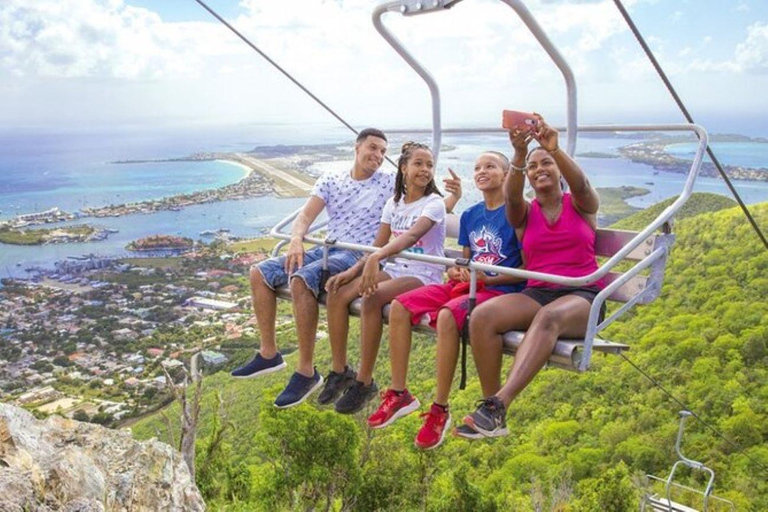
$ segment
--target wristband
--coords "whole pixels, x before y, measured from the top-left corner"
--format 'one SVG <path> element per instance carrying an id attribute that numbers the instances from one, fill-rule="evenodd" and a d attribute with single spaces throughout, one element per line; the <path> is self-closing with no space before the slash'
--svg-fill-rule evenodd
<path id="1" fill-rule="evenodd" d="M 524 176 L 527 170 L 525 167 L 518 167 L 513 164 L 510 164 L 511 171 L 514 173 L 514 172 L 518 172 Z"/>

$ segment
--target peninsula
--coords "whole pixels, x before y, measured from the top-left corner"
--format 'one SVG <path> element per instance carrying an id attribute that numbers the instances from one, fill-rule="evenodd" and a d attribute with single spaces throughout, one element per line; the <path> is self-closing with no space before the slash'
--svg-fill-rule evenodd
<path id="1" fill-rule="evenodd" d="M 280 158 L 270 161 L 256 157 L 246 153 L 199 153 L 183 158 L 152 160 L 126 160 L 113 163 L 122 164 L 179 161 L 211 161 L 218 160 L 230 162 L 248 169 L 247 175 L 237 183 L 214 189 L 172 196 L 158 199 L 93 208 L 82 208 L 82 215 L 90 217 L 116 217 L 139 213 L 151 213 L 164 210 L 177 211 L 186 206 L 221 201 L 245 199 L 273 194 L 283 197 L 300 197 L 307 196 L 311 190 L 314 178 L 291 169 Z"/>
<path id="2" fill-rule="evenodd" d="M 88 225 L 78 225 L 48 229 L 18 229 L 7 226 L 0 226 L 0 243 L 15 245 L 37 245 L 63 243 L 73 243 L 98 241 L 106 239 L 110 233 L 116 231 Z"/>
<path id="3" fill-rule="evenodd" d="M 691 165 L 691 160 L 679 158 L 667 152 L 666 148 L 673 144 L 694 142 L 690 138 L 678 137 L 666 137 L 656 134 L 651 139 L 618 148 L 619 154 L 635 163 L 646 164 L 660 171 L 679 173 L 685 174 L 689 172 Z M 768 167 L 754 168 L 742 166 L 723 165 L 724 172 L 731 178 L 743 180 L 768 181 Z M 768 143 L 766 139 L 754 139 L 739 135 L 715 135 L 711 137 L 711 142 L 735 142 Z M 700 175 L 708 177 L 716 177 L 720 174 L 712 162 L 706 161 L 702 164 Z"/>

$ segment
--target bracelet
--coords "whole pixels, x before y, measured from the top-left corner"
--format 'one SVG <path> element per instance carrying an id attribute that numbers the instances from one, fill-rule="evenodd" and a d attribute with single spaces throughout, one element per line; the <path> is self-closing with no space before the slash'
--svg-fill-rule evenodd
<path id="1" fill-rule="evenodd" d="M 550 151 L 550 154 L 553 156 L 557 154 L 560 150 L 559 146 L 554 149 L 555 150 Z"/>
<path id="2" fill-rule="evenodd" d="M 515 164 L 510 164 L 510 167 L 513 173 L 516 172 L 518 172 L 524 176 L 527 170 L 525 167 L 520 167 L 513 165 Z"/>

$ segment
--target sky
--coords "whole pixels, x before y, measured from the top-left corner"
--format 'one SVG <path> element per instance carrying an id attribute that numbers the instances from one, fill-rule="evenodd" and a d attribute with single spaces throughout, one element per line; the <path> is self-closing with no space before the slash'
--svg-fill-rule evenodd
<path id="1" fill-rule="evenodd" d="M 80 129 L 109 126 L 235 125 L 239 123 L 336 123 L 328 114 L 192 0 L 1 0 L 0 5 L 0 124 L 6 129 Z M 357 126 L 429 127 L 431 119 L 429 93 L 423 82 L 375 31 L 370 17 L 378 0 L 207 0 L 208 4 L 348 121 Z M 394 13 L 384 15 L 384 23 L 430 71 L 441 87 L 444 127 L 499 126 L 502 109 L 538 111 L 557 124 L 564 122 L 566 100 L 564 80 L 512 9 L 499 0 L 464 0 L 449 11 L 410 17 Z M 755 133 L 768 111 L 768 3 L 763 0 L 624 0 L 624 3 L 695 118 L 713 132 Z M 612 0 L 526 0 L 527 6 L 569 63 L 577 77 L 579 124 L 614 123 L 682 122 L 681 115 L 626 26 Z"/>

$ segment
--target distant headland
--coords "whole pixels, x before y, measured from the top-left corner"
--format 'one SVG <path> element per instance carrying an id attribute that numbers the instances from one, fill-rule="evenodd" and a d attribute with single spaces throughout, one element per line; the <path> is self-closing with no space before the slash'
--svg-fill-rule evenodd
<path id="1" fill-rule="evenodd" d="M 668 147 L 675 144 L 695 142 L 689 137 L 672 137 L 659 134 L 655 134 L 647 140 L 618 148 L 620 155 L 636 163 L 640 163 L 651 166 L 655 169 L 661 171 L 687 174 L 691 166 L 691 161 L 674 156 L 667 151 Z M 755 168 L 743 166 L 723 165 L 724 170 L 728 177 L 735 179 L 758 181 L 768 181 L 768 167 Z M 754 138 L 733 134 L 715 135 L 710 137 L 710 142 L 742 142 L 768 144 L 768 140 L 761 138 Z M 716 177 L 720 174 L 712 162 L 704 161 L 699 175 L 709 177 Z"/>

